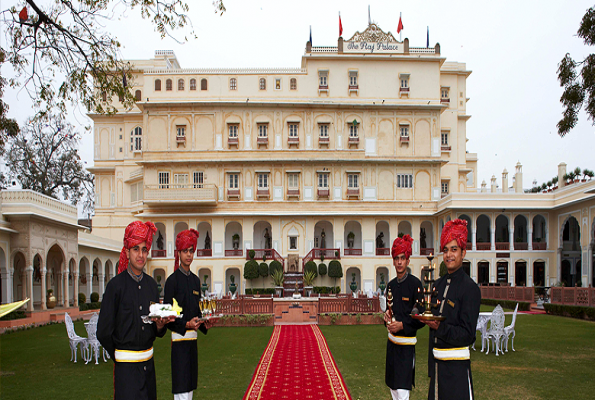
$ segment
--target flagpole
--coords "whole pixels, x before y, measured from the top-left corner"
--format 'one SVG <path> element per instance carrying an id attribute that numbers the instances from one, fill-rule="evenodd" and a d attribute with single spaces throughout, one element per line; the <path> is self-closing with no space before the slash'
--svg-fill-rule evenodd
<path id="1" fill-rule="evenodd" d="M 400 33 L 399 31 L 400 38 L 399 41 L 402 42 L 402 29 Z M 400 14 L 400 20 L 401 22 L 402 13 L 401 11 Z"/>

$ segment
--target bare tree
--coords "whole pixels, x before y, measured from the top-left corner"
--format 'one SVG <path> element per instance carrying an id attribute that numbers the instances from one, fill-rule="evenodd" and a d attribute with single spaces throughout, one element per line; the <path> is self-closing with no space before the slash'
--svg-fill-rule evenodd
<path id="1" fill-rule="evenodd" d="M 85 211 L 91 212 L 94 194 L 93 187 L 93 176 L 85 168 L 78 154 L 78 145 L 80 137 L 73 126 L 59 115 L 47 114 L 39 115 L 29 120 L 16 136 L 9 138 L 6 147 L 6 160 L 7 170 L 4 185 L 13 180 L 17 180 L 24 189 L 30 189 L 51 197 L 64 199 L 76 205 L 82 200 L 85 205 Z"/>

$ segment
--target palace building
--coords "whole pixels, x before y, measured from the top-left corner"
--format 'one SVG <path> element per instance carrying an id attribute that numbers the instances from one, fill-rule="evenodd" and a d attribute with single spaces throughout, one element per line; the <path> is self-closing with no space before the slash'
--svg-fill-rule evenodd
<path id="1" fill-rule="evenodd" d="M 551 286 L 562 281 L 569 285 L 593 283 L 593 250 L 595 222 L 595 181 L 564 183 L 565 164 L 558 165 L 559 187 L 547 193 L 523 193 L 522 165 L 516 164 L 512 183 L 504 170 L 500 186 L 493 176 L 490 187 L 477 181 L 477 155 L 467 152 L 467 79 L 471 73 L 464 63 L 447 61 L 437 46 L 429 48 L 411 47 L 407 38 L 402 43 L 373 23 L 347 40 L 339 38 L 335 46 L 315 47 L 308 42 L 299 69 L 216 69 L 182 68 L 173 51 L 156 51 L 153 59 L 132 61 L 136 107 L 110 115 L 90 115 L 94 122 L 94 165 L 90 170 L 96 175 L 96 214 L 93 220 L 93 234 L 120 242 L 126 225 L 135 219 L 154 222 L 160 231 L 154 238 L 147 273 L 164 280 L 173 271 L 176 234 L 189 227 L 199 230 L 198 248 L 192 268 L 215 291 L 227 291 L 232 274 L 242 293 L 253 284 L 242 277 L 249 250 L 254 249 L 257 261 L 278 259 L 287 271 L 301 271 L 306 261 L 326 262 L 339 258 L 342 267 L 341 292 L 350 292 L 350 283 L 354 278 L 361 290 L 376 290 L 383 274 L 387 281 L 395 275 L 390 254 L 391 243 L 398 234 L 409 234 L 415 239 L 410 268 L 419 277 L 421 265 L 428 264 L 427 255 L 439 253 L 439 239 L 443 225 L 450 219 L 463 218 L 470 222 L 465 269 L 480 284 L 496 283 L 520 286 Z M 314 286 L 331 286 L 334 279 L 319 275 Z M 256 279 L 253 286 L 262 287 L 263 279 Z"/>

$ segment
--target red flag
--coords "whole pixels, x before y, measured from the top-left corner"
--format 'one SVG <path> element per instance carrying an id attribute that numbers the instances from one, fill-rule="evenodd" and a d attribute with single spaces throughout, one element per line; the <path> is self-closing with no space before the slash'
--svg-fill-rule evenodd
<path id="1" fill-rule="evenodd" d="M 20 22 L 24 22 L 27 21 L 28 17 L 28 13 L 26 5 L 20 12 L 19 15 Z"/>
<path id="2" fill-rule="evenodd" d="M 404 28 L 401 18 L 400 16 L 399 21 L 398 27 L 397 29 L 397 33 L 400 33 Z"/>
<path id="3" fill-rule="evenodd" d="M 340 15 L 339 13 L 339 36 L 342 36 L 343 29 Z"/>

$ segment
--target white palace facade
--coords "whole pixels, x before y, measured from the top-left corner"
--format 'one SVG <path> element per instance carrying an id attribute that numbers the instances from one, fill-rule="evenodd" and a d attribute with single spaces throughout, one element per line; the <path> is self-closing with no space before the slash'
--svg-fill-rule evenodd
<path id="1" fill-rule="evenodd" d="M 182 69 L 173 51 L 156 51 L 153 59 L 133 61 L 136 107 L 110 115 L 91 115 L 94 122 L 94 167 L 89 169 L 96 175 L 96 212 L 93 222 L 93 234 L 121 242 L 125 226 L 133 220 L 153 221 L 158 228 L 147 269 L 152 276 L 164 278 L 173 272 L 175 239 L 179 231 L 192 227 L 200 232 L 193 270 L 216 291 L 226 290 L 233 274 L 242 294 L 252 284 L 242 278 L 248 251 L 282 261 L 286 270 L 297 267 L 301 272 L 303 261 L 340 258 L 344 275 L 340 282 L 341 292 L 348 292 L 353 273 L 359 289 L 377 289 L 381 273 L 390 279 L 395 275 L 389 248 L 398 233 L 410 234 L 415 239 L 411 267 L 417 276 L 429 253 L 437 253 L 442 226 L 451 218 L 467 218 L 470 226 L 465 268 L 476 282 L 548 287 L 564 280 L 568 285 L 593 283 L 593 241 L 595 225 L 595 180 L 564 185 L 565 164 L 543 166 L 559 170 L 560 187 L 547 193 L 523 193 L 521 165 L 517 163 L 511 183 L 505 170 L 499 183 L 494 176 L 490 188 L 477 182 L 477 155 L 466 151 L 468 121 L 466 80 L 471 73 L 464 63 L 446 61 L 438 44 L 431 48 L 410 47 L 408 39 L 401 42 L 372 23 L 347 41 L 340 37 L 336 46 L 314 47 L 308 42 L 299 69 Z M 332 286 L 329 276 L 316 278 L 315 286 Z M 254 285 L 261 288 L 261 278 Z"/>

